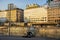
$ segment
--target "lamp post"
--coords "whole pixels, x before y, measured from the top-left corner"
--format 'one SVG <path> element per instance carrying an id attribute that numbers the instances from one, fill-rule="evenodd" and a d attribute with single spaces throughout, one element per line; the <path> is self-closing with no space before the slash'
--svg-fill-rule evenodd
<path id="1" fill-rule="evenodd" d="M 10 32 L 11 22 L 11 8 L 12 8 L 10 3 L 8 7 L 9 13 L 9 30 L 8 28 L 9 32 L 9 36 L 10 36 Z"/>

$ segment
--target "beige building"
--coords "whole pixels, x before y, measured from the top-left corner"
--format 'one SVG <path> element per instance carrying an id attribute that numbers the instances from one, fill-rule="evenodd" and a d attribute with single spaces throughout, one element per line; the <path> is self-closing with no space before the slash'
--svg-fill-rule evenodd
<path id="1" fill-rule="evenodd" d="M 7 17 L 7 12 L 5 11 L 1 11 L 0 14 L 0 18 L 2 18 L 5 17 L 3 18 Z"/>
<path id="2" fill-rule="evenodd" d="M 60 21 L 60 8 L 48 8 L 48 20 L 49 22 L 53 22 L 58 23 L 56 22 Z"/>
<path id="3" fill-rule="evenodd" d="M 41 7 L 35 7 L 35 5 L 33 9 L 33 7 L 28 8 L 30 9 L 25 9 L 24 12 L 24 17 L 28 19 L 27 20 L 31 21 L 30 22 L 43 23 L 58 23 L 56 22 L 60 21 L 60 8 L 56 7 L 58 8 L 47 7 L 49 6 L 46 5 Z"/>
<path id="4" fill-rule="evenodd" d="M 24 15 L 23 11 L 25 10 L 22 9 L 17 8 L 13 9 L 11 11 L 7 10 L 8 13 L 7 18 L 8 16 L 8 20 L 10 20 L 14 22 L 23 22 L 24 20 Z"/>
<path id="5" fill-rule="evenodd" d="M 23 13 L 24 10 L 23 9 L 15 8 L 13 9 L 9 11 L 10 10 L 1 11 L 0 14 L 1 19 L 3 17 L 7 19 L 8 21 L 17 22 L 23 22 L 24 20 L 24 11 Z"/>
<path id="6" fill-rule="evenodd" d="M 47 8 L 45 7 L 41 7 L 36 4 L 31 4 L 33 5 L 27 5 L 30 7 L 27 7 L 24 11 L 24 18 L 28 18 L 26 19 L 30 22 L 38 22 L 36 23 L 40 22 L 39 23 L 43 22 L 47 22 L 48 21 L 47 18 Z"/>
<path id="7" fill-rule="evenodd" d="M 7 20 L 7 12 L 5 11 L 0 11 L 0 22 L 6 22 Z"/>
<path id="8" fill-rule="evenodd" d="M 48 11 L 48 21 L 51 22 L 55 22 L 56 23 L 60 21 L 60 0 L 54 0 L 49 3 L 49 8 L 47 9 Z"/>

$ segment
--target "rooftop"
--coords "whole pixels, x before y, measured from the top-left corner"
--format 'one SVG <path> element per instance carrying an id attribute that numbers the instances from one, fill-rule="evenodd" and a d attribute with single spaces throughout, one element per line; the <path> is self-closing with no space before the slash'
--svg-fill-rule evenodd
<path id="1" fill-rule="evenodd" d="M 26 6 L 26 9 L 28 9 L 40 7 L 38 4 L 30 4 Z"/>

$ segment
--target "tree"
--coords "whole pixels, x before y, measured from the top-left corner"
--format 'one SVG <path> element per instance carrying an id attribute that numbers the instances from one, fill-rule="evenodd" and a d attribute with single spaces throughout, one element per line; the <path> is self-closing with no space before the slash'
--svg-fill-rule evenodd
<path id="1" fill-rule="evenodd" d="M 47 0 L 48 4 L 49 3 L 54 0 Z"/>

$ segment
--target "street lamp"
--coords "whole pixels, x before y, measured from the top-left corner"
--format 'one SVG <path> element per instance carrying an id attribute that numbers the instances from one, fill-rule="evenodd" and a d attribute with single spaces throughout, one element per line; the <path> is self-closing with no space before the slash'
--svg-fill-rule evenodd
<path id="1" fill-rule="evenodd" d="M 9 35 L 10 37 L 10 33 L 11 21 L 11 13 L 12 5 L 10 4 L 8 4 L 9 16 Z"/>

